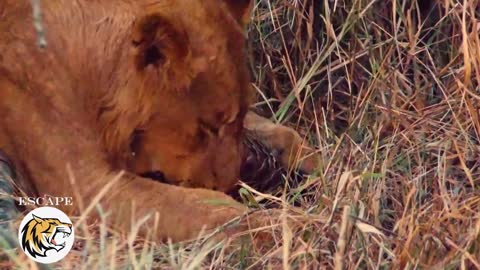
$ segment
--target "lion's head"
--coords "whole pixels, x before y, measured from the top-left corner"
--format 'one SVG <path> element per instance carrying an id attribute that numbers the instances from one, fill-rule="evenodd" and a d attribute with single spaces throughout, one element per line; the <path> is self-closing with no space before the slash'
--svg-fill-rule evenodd
<path id="1" fill-rule="evenodd" d="M 36 256 L 45 257 L 48 250 L 56 250 L 57 252 L 61 250 L 65 247 L 65 240 L 72 232 L 72 224 L 62 222 L 55 218 L 43 218 L 33 215 L 32 219 L 26 223 L 22 230 L 22 235 L 21 244 L 24 251 L 28 252 L 34 259 Z"/>
<path id="2" fill-rule="evenodd" d="M 241 159 L 241 141 L 244 117 L 246 113 L 251 99 L 250 80 L 245 57 L 245 37 L 244 28 L 254 0 L 205 0 L 201 1 L 179 0 L 165 0 L 151 5 L 146 11 L 146 15 L 139 18 L 133 26 L 131 53 L 137 76 L 124 87 L 140 89 L 134 99 L 142 100 L 137 115 L 148 115 L 147 119 L 137 125 L 131 140 L 132 157 L 129 162 L 130 168 L 137 174 L 146 176 L 161 175 L 166 182 L 183 186 L 208 188 L 225 191 L 231 188 L 238 179 Z"/>

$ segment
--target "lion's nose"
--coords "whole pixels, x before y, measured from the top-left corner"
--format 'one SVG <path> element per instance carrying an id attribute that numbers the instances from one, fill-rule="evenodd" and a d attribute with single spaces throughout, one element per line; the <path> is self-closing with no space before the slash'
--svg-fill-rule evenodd
<path id="1" fill-rule="evenodd" d="M 214 186 L 217 190 L 221 191 L 226 192 L 232 189 L 237 182 L 240 176 L 241 154 L 238 147 L 236 147 L 236 141 L 232 138 L 224 138 L 218 141 L 217 147 L 211 150 L 213 154 L 211 159 L 212 163 L 210 164 L 211 168 L 212 175 L 214 179 Z"/>
<path id="2" fill-rule="evenodd" d="M 211 189 L 216 190 L 224 192 L 227 192 L 232 189 L 239 179 L 240 171 L 240 164 L 237 165 L 235 161 L 231 161 L 231 162 L 227 164 L 221 163 L 213 168 L 214 182 Z"/>

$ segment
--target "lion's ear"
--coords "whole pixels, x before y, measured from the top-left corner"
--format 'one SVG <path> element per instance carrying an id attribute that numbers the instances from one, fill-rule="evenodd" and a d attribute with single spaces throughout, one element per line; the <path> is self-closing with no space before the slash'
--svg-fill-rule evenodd
<path id="1" fill-rule="evenodd" d="M 235 17 L 243 26 L 247 25 L 250 21 L 251 16 L 251 12 L 253 8 L 255 0 L 224 0 L 224 1 L 229 8 L 232 13 Z"/>
<path id="2" fill-rule="evenodd" d="M 135 63 L 138 70 L 142 70 L 151 65 L 158 67 L 167 61 L 172 60 L 171 58 L 182 57 L 186 56 L 188 52 L 187 45 L 187 36 L 165 18 L 158 14 L 152 14 L 143 17 L 137 20 L 134 25 L 132 33 L 132 44 L 135 48 Z"/>

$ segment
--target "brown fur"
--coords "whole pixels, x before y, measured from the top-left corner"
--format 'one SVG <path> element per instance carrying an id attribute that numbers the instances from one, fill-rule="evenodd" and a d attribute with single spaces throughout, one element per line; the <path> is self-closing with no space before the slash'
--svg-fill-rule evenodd
<path id="1" fill-rule="evenodd" d="M 141 216 L 156 210 L 160 215 L 157 239 L 168 237 L 179 240 L 196 236 L 204 225 L 211 228 L 241 214 L 245 209 L 223 193 L 202 189 L 193 189 L 157 183 L 137 176 L 145 171 L 160 170 L 171 183 L 187 186 L 196 186 L 222 190 L 228 190 L 238 178 L 240 159 L 240 144 L 242 125 L 249 101 L 249 78 L 245 63 L 242 25 L 251 6 L 251 1 L 217 0 L 58 0 L 41 2 L 48 46 L 44 49 L 37 48 L 36 35 L 32 24 L 30 0 L 2 0 L 0 6 L 0 148 L 5 149 L 38 192 L 55 196 L 69 196 L 73 194 L 66 167 L 69 163 L 75 177 L 77 193 L 75 209 L 64 209 L 70 211 L 78 210 L 80 201 L 88 204 L 97 192 L 121 170 L 129 170 L 101 202 L 115 216 L 125 216 L 135 200 L 135 215 Z M 207 203 L 210 198 L 229 202 L 229 206 L 220 206 Z M 125 218 L 122 224 L 128 229 L 130 218 Z M 131 157 L 132 145 L 136 156 Z"/>
<path id="2" fill-rule="evenodd" d="M 244 120 L 244 128 L 255 134 L 256 139 L 273 151 L 280 153 L 280 162 L 283 167 L 289 170 L 295 169 L 299 169 L 304 173 L 310 174 L 318 167 L 321 162 L 320 156 L 316 154 L 314 150 L 294 129 L 274 123 L 271 121 L 254 113 L 248 112 Z"/>

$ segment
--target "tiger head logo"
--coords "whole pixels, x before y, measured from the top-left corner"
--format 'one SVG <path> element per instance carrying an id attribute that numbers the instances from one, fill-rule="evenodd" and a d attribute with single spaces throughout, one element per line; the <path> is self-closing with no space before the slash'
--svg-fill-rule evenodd
<path id="1" fill-rule="evenodd" d="M 22 236 L 21 239 L 21 245 L 24 251 L 29 253 L 34 259 L 38 256 L 45 257 L 48 250 L 54 250 L 57 252 L 65 248 L 66 241 L 72 233 L 72 223 L 65 223 L 56 218 L 42 218 L 32 214 L 32 218 L 24 225 L 21 231 Z"/>

